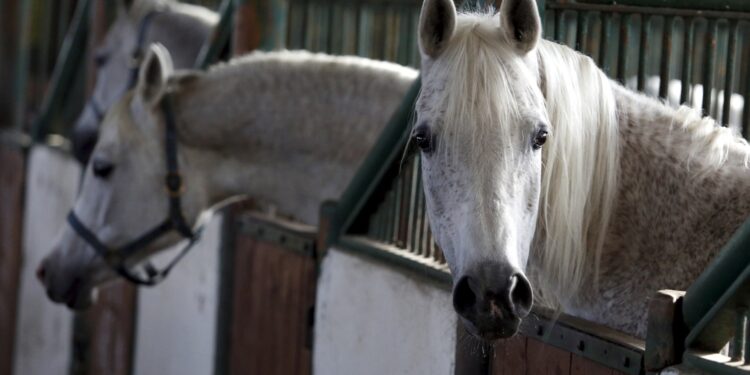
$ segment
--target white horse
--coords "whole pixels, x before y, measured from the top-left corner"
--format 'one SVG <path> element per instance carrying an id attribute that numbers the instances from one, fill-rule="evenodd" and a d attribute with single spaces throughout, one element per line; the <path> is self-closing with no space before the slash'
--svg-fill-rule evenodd
<path id="1" fill-rule="evenodd" d="M 218 14 L 202 7 L 168 0 L 137 0 L 129 7 L 121 0 L 116 3 L 117 16 L 100 45 L 94 50 L 94 60 L 96 68 L 96 84 L 86 106 L 79 115 L 72 133 L 73 152 L 77 159 L 85 164 L 96 142 L 99 126 L 106 111 L 130 89 L 134 83 L 140 60 L 151 43 L 161 43 L 170 51 L 176 69 L 192 68 L 202 46 L 218 22 Z"/>
<path id="2" fill-rule="evenodd" d="M 591 59 L 569 48 L 540 39 L 541 24 L 534 0 L 503 0 L 499 14 L 457 14 L 451 0 L 426 0 L 421 11 L 419 38 L 422 57 L 422 87 L 412 139 L 421 150 L 424 187 L 431 226 L 454 277 L 453 304 L 468 331 L 487 341 L 513 335 L 534 301 L 643 337 L 645 333 L 648 297 L 661 288 L 686 289 L 750 213 L 749 147 L 742 138 L 689 108 L 674 109 L 610 81 Z"/>
<path id="3" fill-rule="evenodd" d="M 152 46 L 141 67 L 137 86 L 111 109 L 104 121 L 100 138 L 85 172 L 81 190 L 73 209 L 80 221 L 106 246 L 119 246 L 129 242 L 160 223 L 169 212 L 170 200 L 164 185 L 166 112 L 161 107 L 166 100 L 172 103 L 177 139 L 177 158 L 184 186 L 181 198 L 181 212 L 186 222 L 192 225 L 202 212 L 230 197 L 242 194 L 251 198 L 261 207 L 274 207 L 279 214 L 313 224 L 317 223 L 319 205 L 323 200 L 338 198 L 417 75 L 415 70 L 394 64 L 353 57 L 335 57 L 298 52 L 254 53 L 214 67 L 205 73 L 191 71 L 173 72 L 168 52 L 160 46 Z M 39 274 L 51 299 L 74 308 L 83 308 L 90 303 L 93 288 L 115 276 L 108 265 L 80 235 L 68 225 L 62 232 L 53 251 L 41 264 Z M 178 235 L 160 237 L 124 261 L 127 267 L 179 240 Z"/>

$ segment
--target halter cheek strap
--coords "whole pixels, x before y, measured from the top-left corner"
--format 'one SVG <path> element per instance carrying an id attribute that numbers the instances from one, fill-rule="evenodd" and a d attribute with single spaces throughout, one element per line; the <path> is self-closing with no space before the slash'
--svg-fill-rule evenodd
<path id="1" fill-rule="evenodd" d="M 153 286 L 164 280 L 172 269 L 193 246 L 200 236 L 202 229 L 192 230 L 185 219 L 181 207 L 181 198 L 184 188 L 178 164 L 176 126 L 172 108 L 172 98 L 168 93 L 161 102 L 161 106 L 165 120 L 165 151 L 167 172 L 165 178 L 165 187 L 167 191 L 169 200 L 169 213 L 163 222 L 125 245 L 120 247 L 110 247 L 105 244 L 89 229 L 82 222 L 72 209 L 68 215 L 67 220 L 72 228 L 86 243 L 92 247 L 108 266 L 124 278 L 135 284 Z M 136 256 L 138 252 L 165 235 L 175 230 L 184 238 L 188 239 L 189 243 L 162 269 L 158 270 L 148 261 L 142 265 L 143 273 L 127 267 L 126 262 Z"/>

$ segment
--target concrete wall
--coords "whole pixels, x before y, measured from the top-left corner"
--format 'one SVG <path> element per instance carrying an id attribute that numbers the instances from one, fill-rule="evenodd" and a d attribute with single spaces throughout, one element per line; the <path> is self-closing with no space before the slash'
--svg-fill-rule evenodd
<path id="1" fill-rule="evenodd" d="M 27 179 L 27 188 L 24 218 L 23 251 L 14 361 L 14 375 L 28 375 L 43 374 L 48 375 L 67 374 L 71 357 L 72 327 L 72 314 L 67 308 L 49 301 L 42 286 L 35 277 L 36 268 L 41 260 L 50 251 L 57 232 L 65 223 L 65 217 L 75 198 L 81 168 L 69 155 L 45 146 L 34 146 L 29 152 Z"/>
<path id="2" fill-rule="evenodd" d="M 314 373 L 319 375 L 336 374 L 453 374 L 455 362 L 456 329 L 457 319 L 452 309 L 450 293 L 433 282 L 372 259 L 358 256 L 332 248 L 323 262 L 317 290 L 314 353 L 313 363 Z"/>
<path id="3" fill-rule="evenodd" d="M 139 289 L 135 341 L 135 375 L 159 374 L 164 375 L 173 375 L 209 374 L 213 373 L 219 280 L 219 265 L 222 217 L 217 215 L 205 228 L 201 240 L 171 272 L 169 276 L 163 283 L 152 288 L 144 287 Z M 165 258 L 159 257 L 156 262 L 163 265 Z M 173 256 L 174 251 L 170 251 L 165 257 Z"/>

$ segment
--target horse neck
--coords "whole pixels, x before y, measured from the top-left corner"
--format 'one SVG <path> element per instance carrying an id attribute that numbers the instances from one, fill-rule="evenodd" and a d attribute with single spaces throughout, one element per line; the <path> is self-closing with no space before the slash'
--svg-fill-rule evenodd
<path id="1" fill-rule="evenodd" d="M 748 155 L 748 146 L 729 147 L 726 160 L 721 167 L 709 166 L 711 154 L 699 151 L 704 147 L 705 140 L 680 125 L 684 116 L 654 100 L 615 85 L 620 138 L 620 174 L 616 205 L 602 255 L 598 290 L 602 293 L 594 297 L 589 317 L 632 333 L 644 335 L 646 302 L 659 289 L 685 290 L 702 271 L 750 213 L 750 197 L 746 193 L 750 187 L 750 175 L 745 165 Z"/>
<path id="2" fill-rule="evenodd" d="M 201 79 L 185 93 L 178 96 L 176 111 L 182 139 L 194 150 L 206 181 L 211 181 L 206 188 L 212 204 L 233 195 L 245 194 L 263 207 L 273 207 L 282 214 L 313 224 L 317 222 L 318 206 L 324 199 L 337 199 L 402 98 L 417 73 L 408 78 L 385 70 L 376 75 L 370 70 L 321 69 L 312 62 L 279 69 L 278 62 L 239 70 L 235 74 Z"/>

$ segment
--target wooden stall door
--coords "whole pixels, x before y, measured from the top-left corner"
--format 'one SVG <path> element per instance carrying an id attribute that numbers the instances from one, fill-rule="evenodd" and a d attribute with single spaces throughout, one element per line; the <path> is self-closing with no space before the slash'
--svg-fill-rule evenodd
<path id="1" fill-rule="evenodd" d="M 563 375 L 618 375 L 623 374 L 616 370 L 600 365 L 590 360 L 536 340 L 518 335 L 510 339 L 502 341 L 495 345 L 490 364 L 492 375 L 546 374 Z"/>
<path id="2" fill-rule="evenodd" d="M 12 370 L 13 349 L 16 321 L 16 309 L 17 305 L 22 245 L 21 239 L 22 229 L 23 195 L 25 163 L 21 147 L 0 143 L 0 374 L 10 374 Z"/>
<path id="3" fill-rule="evenodd" d="M 312 336 L 310 321 L 314 300 L 316 276 L 314 259 L 309 255 L 289 249 L 281 244 L 266 241 L 242 232 L 236 237 L 234 260 L 234 282 L 232 296 L 232 313 L 229 331 L 229 374 L 247 374 L 311 374 L 311 350 Z"/>

